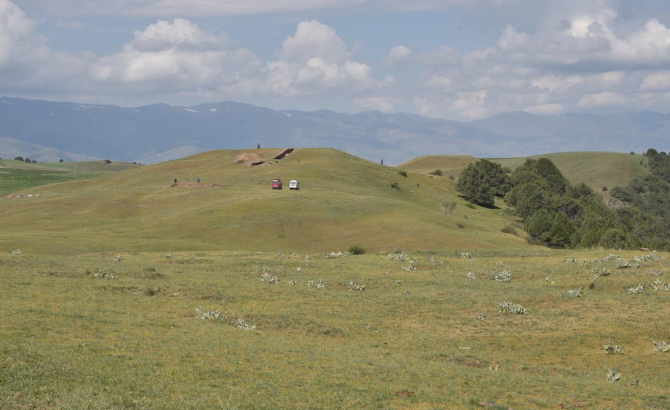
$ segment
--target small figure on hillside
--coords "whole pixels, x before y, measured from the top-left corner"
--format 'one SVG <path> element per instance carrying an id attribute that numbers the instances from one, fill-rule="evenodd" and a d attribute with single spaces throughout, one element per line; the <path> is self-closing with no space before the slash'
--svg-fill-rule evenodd
<path id="1" fill-rule="evenodd" d="M 177 178 L 174 179 L 174 184 L 177 184 Z"/>
<path id="2" fill-rule="evenodd" d="M 200 179 L 198 176 L 197 181 L 198 185 L 200 183 Z"/>
<path id="3" fill-rule="evenodd" d="M 260 143 L 257 143 L 257 149 L 260 149 Z"/>
<path id="4" fill-rule="evenodd" d="M 383 167 L 384 163 L 383 159 L 381 159 L 381 160 L 381 164 Z"/>

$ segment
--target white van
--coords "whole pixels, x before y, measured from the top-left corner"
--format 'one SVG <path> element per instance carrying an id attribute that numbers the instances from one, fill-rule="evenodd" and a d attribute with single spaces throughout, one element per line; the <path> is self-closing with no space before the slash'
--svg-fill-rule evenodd
<path id="1" fill-rule="evenodd" d="M 300 189 L 300 185 L 299 181 L 295 180 L 291 180 L 289 185 L 289 189 L 292 190 L 298 190 Z"/>

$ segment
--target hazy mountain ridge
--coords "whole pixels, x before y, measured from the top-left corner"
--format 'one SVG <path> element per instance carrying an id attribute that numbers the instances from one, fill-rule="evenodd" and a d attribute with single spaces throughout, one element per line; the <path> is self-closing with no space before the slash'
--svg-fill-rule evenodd
<path id="1" fill-rule="evenodd" d="M 62 159 L 69 162 L 74 161 L 85 161 L 98 160 L 99 158 L 71 153 L 56 149 L 33 144 L 10 138 L 0 137 L 0 158 L 11 159 L 20 156 L 24 158 L 28 158 L 45 162 L 56 162 Z"/>
<path id="2" fill-rule="evenodd" d="M 235 149 L 254 148 L 259 141 L 263 147 L 333 147 L 376 162 L 383 158 L 389 164 L 396 164 L 425 154 L 465 154 L 481 157 L 508 157 L 567 151 L 599 151 L 640 152 L 650 147 L 662 149 L 670 132 L 670 115 L 650 112 L 630 112 L 614 114 L 567 114 L 543 116 L 520 112 L 505 113 L 488 119 L 470 122 L 462 122 L 427 118 L 406 113 L 386 114 L 374 111 L 352 114 L 323 110 L 308 112 L 292 110 L 277 111 L 248 104 L 229 102 L 210 103 L 187 107 L 159 104 L 130 108 L 106 105 L 53 102 L 2 97 L 0 101 L 0 135 L 30 143 L 92 157 L 149 163 L 164 161 L 212 149 Z"/>

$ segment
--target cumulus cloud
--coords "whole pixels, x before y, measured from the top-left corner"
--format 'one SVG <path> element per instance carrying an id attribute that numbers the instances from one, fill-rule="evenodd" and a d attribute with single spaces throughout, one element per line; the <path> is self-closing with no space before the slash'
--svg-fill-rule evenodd
<path id="1" fill-rule="evenodd" d="M 260 65 L 259 59 L 250 51 L 233 45 L 225 36 L 218 36 L 205 32 L 188 20 L 177 18 L 173 22 L 161 21 L 150 25 L 142 31 L 135 31 L 133 40 L 123 46 L 119 53 L 101 58 L 91 69 L 91 77 L 99 83 L 142 84 L 142 93 L 157 87 L 161 90 L 214 90 L 233 85 L 237 81 L 249 77 L 253 77 Z"/>
<path id="2" fill-rule="evenodd" d="M 592 13 L 575 13 L 562 22 L 539 27 L 535 31 L 524 32 L 510 25 L 503 29 L 497 41 L 489 47 L 467 52 L 456 51 L 448 45 L 421 53 L 416 69 L 421 70 L 423 88 L 414 99 L 416 110 L 425 115 L 467 120 L 511 110 L 523 110 L 537 114 L 553 114 L 568 111 L 624 106 L 632 108 L 653 107 L 659 109 L 666 100 L 664 92 L 670 89 L 670 28 L 653 18 L 635 27 L 630 25 L 626 31 L 616 30 L 617 13 L 608 8 L 602 8 Z"/>
<path id="3" fill-rule="evenodd" d="M 412 57 L 415 53 L 410 49 L 403 45 L 399 45 L 392 48 L 388 54 L 387 60 L 392 63 L 397 63 L 405 61 Z"/>
<path id="4" fill-rule="evenodd" d="M 162 17 L 178 15 L 191 17 L 202 16 L 228 16 L 258 14 L 281 13 L 321 10 L 359 10 L 366 11 L 383 9 L 389 11 L 419 11 L 443 9 L 456 6 L 461 7 L 470 7 L 489 4 L 494 5 L 500 4 L 500 0 L 419 0 L 409 2 L 405 0 L 246 0 L 242 1 L 234 0 L 200 0 L 196 1 L 188 0 L 125 0 L 103 1 L 79 0 L 50 0 L 46 3 L 42 0 L 23 0 L 24 4 L 40 9 L 52 15 L 77 14 L 87 13 L 94 14 L 134 15 L 149 17 Z M 507 0 L 508 3 L 528 2 L 530 0 Z"/>
<path id="5" fill-rule="evenodd" d="M 290 96 L 329 92 L 359 92 L 371 89 L 379 84 L 371 75 L 371 68 L 366 64 L 352 60 L 352 53 L 342 39 L 338 36 L 333 28 L 314 20 L 299 23 L 294 35 L 287 38 L 278 52 L 279 60 L 267 63 L 265 70 L 266 77 L 262 88 L 280 96 Z"/>

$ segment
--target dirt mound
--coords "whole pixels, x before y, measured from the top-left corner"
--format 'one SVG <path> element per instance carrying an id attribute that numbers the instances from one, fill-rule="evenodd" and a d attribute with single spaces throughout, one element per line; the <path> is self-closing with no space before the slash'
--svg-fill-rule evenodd
<path id="1" fill-rule="evenodd" d="M 186 181 L 185 181 L 175 184 L 173 184 L 169 187 L 174 188 L 205 188 L 222 187 L 222 185 L 218 184 L 202 185 L 196 182 Z"/>
<path id="2" fill-rule="evenodd" d="M 263 163 L 264 154 L 252 153 L 242 153 L 233 159 L 234 164 L 246 164 L 251 165 L 255 163 Z"/>

